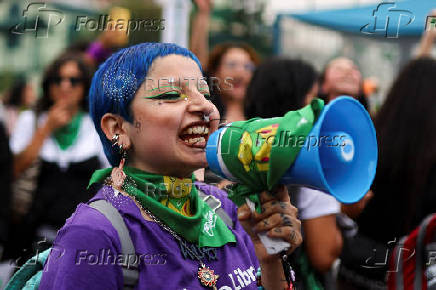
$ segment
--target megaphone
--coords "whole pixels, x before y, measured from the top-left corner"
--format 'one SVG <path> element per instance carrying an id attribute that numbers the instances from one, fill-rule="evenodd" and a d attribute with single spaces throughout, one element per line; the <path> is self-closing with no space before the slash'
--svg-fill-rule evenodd
<path id="1" fill-rule="evenodd" d="M 377 160 L 377 143 L 375 130 L 369 115 L 362 105 L 351 97 L 342 96 L 337 98 L 324 107 L 318 116 L 305 115 L 307 108 L 286 114 L 283 118 L 257 119 L 231 123 L 210 135 L 206 148 L 206 156 L 210 169 L 221 177 L 247 185 L 253 188 L 270 187 L 274 184 L 292 184 L 313 187 L 332 195 L 339 201 L 345 203 L 353 203 L 359 201 L 369 189 L 375 176 Z M 282 142 L 284 129 L 280 129 L 290 122 L 295 122 L 288 137 L 285 133 L 286 141 L 298 137 L 295 132 L 307 125 L 308 134 L 296 142 Z M 296 156 L 286 156 L 287 152 L 297 152 Z M 276 170 L 284 165 L 289 166 L 283 170 Z M 278 174 L 282 176 L 273 176 Z"/>

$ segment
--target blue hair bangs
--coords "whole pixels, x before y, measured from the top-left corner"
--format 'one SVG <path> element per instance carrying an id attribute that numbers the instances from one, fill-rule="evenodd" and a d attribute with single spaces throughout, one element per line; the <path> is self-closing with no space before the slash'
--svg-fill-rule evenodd
<path id="1" fill-rule="evenodd" d="M 112 166 L 118 166 L 120 159 L 118 148 L 114 148 L 102 130 L 100 125 L 101 119 L 106 113 L 111 113 L 119 115 L 129 122 L 133 121 L 130 112 L 130 104 L 138 90 L 144 81 L 153 62 L 156 58 L 174 54 L 185 56 L 194 60 L 202 71 L 201 64 L 195 55 L 187 49 L 171 43 L 144 43 L 122 49 L 114 54 L 101 65 L 93 76 L 89 94 L 89 112 L 104 148 L 105 154 Z"/>

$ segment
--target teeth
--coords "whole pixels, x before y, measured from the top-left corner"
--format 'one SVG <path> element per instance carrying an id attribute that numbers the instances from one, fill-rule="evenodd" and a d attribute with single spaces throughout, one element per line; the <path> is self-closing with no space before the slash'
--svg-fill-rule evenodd
<path id="1" fill-rule="evenodd" d="M 209 128 L 202 126 L 198 126 L 194 127 L 191 127 L 183 131 L 183 134 L 208 134 L 209 132 Z"/>
<path id="2" fill-rule="evenodd" d="M 184 140 L 184 142 L 190 145 L 198 143 L 204 142 L 207 140 L 203 137 L 198 137 L 196 138 L 192 138 Z"/>
<path id="3" fill-rule="evenodd" d="M 204 127 L 196 126 L 198 127 L 194 127 L 193 129 L 193 133 L 198 134 L 202 134 L 204 130 Z"/>

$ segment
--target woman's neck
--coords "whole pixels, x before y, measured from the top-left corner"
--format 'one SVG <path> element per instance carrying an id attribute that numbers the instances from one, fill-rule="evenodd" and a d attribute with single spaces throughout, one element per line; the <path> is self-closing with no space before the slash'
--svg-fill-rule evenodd
<path id="1" fill-rule="evenodd" d="M 74 116 L 80 111 L 80 107 L 78 106 L 76 106 L 72 108 L 71 109 L 72 116 Z"/>
<path id="2" fill-rule="evenodd" d="M 226 113 L 225 111 L 224 121 L 227 123 L 237 121 L 241 121 L 245 120 L 244 111 L 244 105 L 243 101 L 235 100 L 229 100 L 225 102 Z"/>
<path id="3" fill-rule="evenodd" d="M 161 170 L 157 170 L 142 162 L 135 160 L 137 159 L 133 156 L 129 156 L 127 160 L 126 166 L 132 167 L 143 171 L 149 173 L 154 174 L 179 178 L 183 179 L 184 178 L 191 178 L 193 173 L 193 170 L 191 170 L 187 169 L 182 172 L 177 172 L 169 171 L 165 172 Z"/>

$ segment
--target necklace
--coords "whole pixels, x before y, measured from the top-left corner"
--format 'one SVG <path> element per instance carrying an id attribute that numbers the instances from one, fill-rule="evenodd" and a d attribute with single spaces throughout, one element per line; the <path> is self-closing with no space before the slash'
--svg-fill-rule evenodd
<path id="1" fill-rule="evenodd" d="M 212 288 L 213 290 L 217 290 L 216 285 L 219 275 L 215 275 L 213 270 L 206 266 L 194 251 L 193 251 L 188 247 L 185 249 L 194 257 L 199 261 L 200 265 L 198 268 L 197 276 L 202 286 Z M 179 235 L 159 219 L 149 210 L 141 205 L 134 196 L 133 199 L 139 208 L 144 212 L 155 222 L 174 237 L 181 245 L 184 241 Z M 115 185 L 112 184 L 113 190 L 119 190 L 113 186 Z"/>
<path id="2" fill-rule="evenodd" d="M 209 287 L 216 290 L 216 285 L 219 275 L 215 275 L 213 270 L 206 266 L 198 256 L 195 252 L 194 252 L 187 246 L 187 251 L 194 257 L 199 261 L 200 265 L 198 268 L 197 276 L 201 284 L 205 287 Z M 179 243 L 183 243 L 183 239 L 175 232 L 169 227 L 161 221 L 152 213 L 148 209 L 141 206 L 142 210 L 155 222 L 174 237 Z"/>

